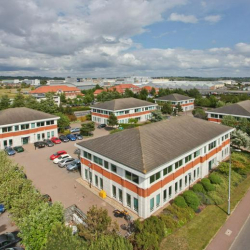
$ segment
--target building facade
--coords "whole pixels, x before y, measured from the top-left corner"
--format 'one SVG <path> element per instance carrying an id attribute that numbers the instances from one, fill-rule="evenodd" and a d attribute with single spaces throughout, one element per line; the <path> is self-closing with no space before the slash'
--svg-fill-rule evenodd
<path id="1" fill-rule="evenodd" d="M 207 175 L 222 161 L 228 158 L 230 153 L 230 133 L 233 129 L 225 126 L 212 123 L 199 119 L 187 116 L 183 116 L 168 121 L 164 121 L 121 132 L 76 144 L 80 151 L 81 160 L 82 166 L 81 173 L 83 180 L 94 186 L 100 190 L 104 190 L 107 195 L 122 205 L 127 209 L 137 213 L 139 217 L 145 218 L 149 217 L 190 186 Z"/>
<path id="2" fill-rule="evenodd" d="M 154 99 L 155 101 L 155 103 L 164 104 L 162 103 L 170 102 L 174 109 L 179 103 L 184 111 L 190 111 L 194 109 L 194 103 L 195 99 L 191 97 L 186 96 L 178 94 L 172 94 L 165 96 Z"/>
<path id="3" fill-rule="evenodd" d="M 217 123 L 221 123 L 222 120 L 224 116 L 232 116 L 237 120 L 241 118 L 245 118 L 249 120 L 250 122 L 250 100 L 245 100 L 247 101 L 244 101 L 230 105 L 219 108 L 214 109 L 212 110 L 206 111 L 208 119 L 208 121 L 214 122 Z"/>
<path id="4" fill-rule="evenodd" d="M 18 146 L 36 142 L 44 139 L 48 139 L 54 136 L 58 137 L 57 122 L 59 117 L 39 111 L 23 107 L 19 108 L 12 108 L 0 111 L 0 149 L 3 149 L 7 146 Z"/>
<path id="5" fill-rule="evenodd" d="M 120 99 L 116 99 L 114 100 L 101 103 L 91 106 L 92 121 L 93 121 L 99 124 L 107 124 L 108 119 L 110 114 L 113 113 L 116 117 L 117 115 L 118 123 L 128 123 L 129 118 L 134 118 L 138 120 L 139 122 L 143 122 L 149 120 L 151 117 L 151 112 L 155 110 L 156 110 L 158 105 L 153 103 L 133 98 L 124 98 Z"/>

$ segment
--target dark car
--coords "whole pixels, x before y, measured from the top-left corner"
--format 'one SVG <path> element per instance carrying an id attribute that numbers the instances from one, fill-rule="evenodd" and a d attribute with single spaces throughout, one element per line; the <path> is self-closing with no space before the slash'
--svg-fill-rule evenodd
<path id="1" fill-rule="evenodd" d="M 9 248 L 4 249 L 6 250 L 26 250 L 24 248 L 20 247 L 13 247 Z"/>
<path id="2" fill-rule="evenodd" d="M 62 142 L 69 142 L 69 139 L 64 135 L 60 135 L 59 138 Z"/>
<path id="3" fill-rule="evenodd" d="M 42 142 L 44 142 L 46 146 L 50 147 L 54 146 L 54 143 L 49 139 L 44 139 L 44 141 Z"/>
<path id="4" fill-rule="evenodd" d="M 81 165 L 81 163 L 79 159 L 75 159 L 75 160 L 66 166 L 67 170 L 70 171 L 75 171 L 80 169 Z"/>
<path id="5" fill-rule="evenodd" d="M 72 134 L 68 134 L 66 137 L 71 141 L 75 141 L 76 139 L 76 137 Z"/>
<path id="6" fill-rule="evenodd" d="M 74 136 L 75 136 L 77 140 L 82 140 L 83 138 L 84 137 L 80 134 L 74 134 Z"/>
<path id="7" fill-rule="evenodd" d="M 17 153 L 24 152 L 24 148 L 21 146 L 16 146 L 13 148 Z"/>
<path id="8" fill-rule="evenodd" d="M 15 246 L 20 240 L 21 242 L 21 238 L 20 238 L 16 235 L 20 232 L 17 231 L 13 231 L 15 232 L 1 234 L 0 237 L 0 250 L 5 249 L 9 247 Z"/>
<path id="9" fill-rule="evenodd" d="M 3 204 L 0 204 L 0 214 L 4 213 L 5 212 L 5 208 Z"/>
<path id="10" fill-rule="evenodd" d="M 45 147 L 45 143 L 41 141 L 36 142 L 34 143 L 35 149 L 36 147 L 39 148 L 44 148 Z"/>
<path id="11" fill-rule="evenodd" d="M 10 156 L 15 155 L 16 154 L 15 150 L 11 147 L 5 147 L 5 149 L 4 149 L 7 155 L 8 154 Z"/>
<path id="12" fill-rule="evenodd" d="M 106 124 L 100 124 L 99 123 L 98 128 L 102 128 L 106 127 Z"/>

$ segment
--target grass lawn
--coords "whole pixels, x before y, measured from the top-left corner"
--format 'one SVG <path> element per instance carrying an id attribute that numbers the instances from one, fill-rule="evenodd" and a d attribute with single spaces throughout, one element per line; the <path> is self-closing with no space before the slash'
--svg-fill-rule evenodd
<path id="1" fill-rule="evenodd" d="M 0 89 L 0 98 L 4 95 L 8 95 L 9 98 L 14 98 L 17 93 L 17 89 Z M 22 89 L 23 94 L 24 92 L 28 92 L 31 91 L 31 88 L 26 88 Z"/>
<path id="2" fill-rule="evenodd" d="M 222 205 L 218 206 L 212 205 L 208 206 L 198 215 L 194 218 L 188 224 L 164 239 L 161 244 L 160 249 L 163 250 L 200 250 L 205 248 L 211 239 L 216 233 L 219 229 L 224 223 L 227 217 L 226 210 L 227 212 L 227 201 Z M 246 193 L 250 186 L 250 175 L 244 181 L 239 184 L 239 186 L 234 189 L 231 195 L 231 208 L 233 209 L 236 205 L 243 197 L 245 193 Z"/>

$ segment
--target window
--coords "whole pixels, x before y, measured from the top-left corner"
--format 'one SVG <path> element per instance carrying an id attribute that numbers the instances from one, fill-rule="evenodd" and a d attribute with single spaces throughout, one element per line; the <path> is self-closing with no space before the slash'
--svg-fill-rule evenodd
<path id="1" fill-rule="evenodd" d="M 122 190 L 120 189 L 118 190 L 119 200 L 121 202 L 123 202 L 123 197 Z"/>
<path id="2" fill-rule="evenodd" d="M 104 179 L 100 178 L 100 189 L 103 189 L 103 180 Z"/>
<path id="3" fill-rule="evenodd" d="M 129 110 L 125 110 L 125 114 L 129 114 Z"/>
<path id="4" fill-rule="evenodd" d="M 196 170 L 194 170 L 194 179 L 196 179 Z"/>
<path id="5" fill-rule="evenodd" d="M 138 199 L 136 198 L 134 198 L 134 209 L 137 213 L 138 211 Z"/>
<path id="6" fill-rule="evenodd" d="M 125 171 L 125 175 L 126 179 L 130 180 L 138 184 L 139 182 L 139 177 L 137 175 L 133 174 L 128 171 Z"/>
<path id="7" fill-rule="evenodd" d="M 10 126 L 11 127 L 6 127 L 2 128 L 2 132 L 4 133 L 13 131 L 12 130 L 12 127 Z"/>
<path id="8" fill-rule="evenodd" d="M 29 129 L 29 124 L 22 124 L 21 126 L 21 130 Z"/>
<path id="9" fill-rule="evenodd" d="M 130 207 L 131 207 L 131 194 L 130 196 L 127 192 L 127 206 Z"/>
<path id="10" fill-rule="evenodd" d="M 228 139 L 229 137 L 229 135 L 227 133 L 225 136 L 225 139 Z"/>
<path id="11" fill-rule="evenodd" d="M 103 164 L 103 160 L 95 156 L 94 157 L 94 162 L 102 166 Z"/>
<path id="12" fill-rule="evenodd" d="M 186 174 L 185 179 L 185 186 L 187 186 L 188 182 L 188 176 Z"/>
<path id="13" fill-rule="evenodd" d="M 213 142 L 208 145 L 209 146 L 209 150 L 210 150 L 216 147 L 216 141 Z"/>
<path id="14" fill-rule="evenodd" d="M 52 126 L 54 124 L 54 120 L 51 120 L 50 123 Z"/>
<path id="15" fill-rule="evenodd" d="M 109 163 L 106 161 L 104 161 L 104 167 L 107 169 L 109 169 Z"/>
<path id="16" fill-rule="evenodd" d="M 206 145 L 204 148 L 204 153 L 206 153 Z"/>
<path id="17" fill-rule="evenodd" d="M 95 184 L 98 188 L 98 177 L 99 176 L 95 175 Z"/>
<path id="18" fill-rule="evenodd" d="M 175 169 L 178 169 L 181 165 L 182 167 L 183 161 L 183 160 L 181 160 L 175 163 Z"/>
<path id="19" fill-rule="evenodd" d="M 163 175 L 167 175 L 168 173 L 172 172 L 172 166 L 173 165 L 169 166 L 163 170 Z"/>
<path id="20" fill-rule="evenodd" d="M 178 182 L 176 182 L 175 185 L 175 193 L 179 192 L 178 191 Z"/>
<path id="21" fill-rule="evenodd" d="M 197 177 L 199 177 L 199 166 L 197 169 Z"/>
<path id="22" fill-rule="evenodd" d="M 150 177 L 150 184 L 159 179 L 160 179 L 161 175 L 160 173 L 162 172 L 159 172 L 151 176 Z"/>
<path id="23" fill-rule="evenodd" d="M 172 187 L 170 185 L 169 190 L 169 198 L 171 198 L 172 194 Z"/>
<path id="24" fill-rule="evenodd" d="M 54 137 L 54 131 L 51 131 L 51 137 Z"/>
<path id="25" fill-rule="evenodd" d="M 186 157 L 185 158 L 185 163 L 189 162 L 189 160 L 190 162 L 192 158 L 192 154 L 191 154 Z"/>
<path id="26" fill-rule="evenodd" d="M 19 125 L 15 125 L 15 131 L 19 131 Z"/>
<path id="27" fill-rule="evenodd" d="M 179 182 L 179 187 L 181 191 L 182 188 L 182 179 L 180 179 Z"/>
<path id="28" fill-rule="evenodd" d="M 50 138 L 50 132 L 47 132 L 47 138 Z"/>
<path id="29" fill-rule="evenodd" d="M 12 146 L 13 144 L 13 140 L 11 139 L 9 139 L 9 146 Z"/>
<path id="30" fill-rule="evenodd" d="M 167 199 L 167 190 L 166 188 L 163 192 L 163 201 L 165 202 Z"/>
<path id="31" fill-rule="evenodd" d="M 50 122 L 52 121 L 46 121 L 46 125 L 50 125 L 51 123 Z"/>
<path id="32" fill-rule="evenodd" d="M 40 134 L 37 134 L 37 140 L 40 140 Z"/>
<path id="33" fill-rule="evenodd" d="M 7 140 L 4 140 L 4 146 L 5 148 L 8 144 Z"/>
<path id="34" fill-rule="evenodd" d="M 151 198 L 150 201 L 150 211 L 151 213 L 154 209 L 154 198 Z"/>
<path id="35" fill-rule="evenodd" d="M 31 123 L 31 128 L 35 128 L 35 123 Z"/>
<path id="36" fill-rule="evenodd" d="M 135 113 L 140 112 L 141 112 L 141 108 L 136 109 L 134 111 Z"/>
<path id="37" fill-rule="evenodd" d="M 45 123 L 43 122 L 37 122 L 37 127 L 41 127 L 45 125 Z"/>
<path id="38" fill-rule="evenodd" d="M 90 160 L 91 160 L 91 156 L 93 156 L 91 154 L 85 151 L 84 152 L 84 157 Z"/>
<path id="39" fill-rule="evenodd" d="M 160 195 L 159 193 L 156 197 L 156 207 L 159 207 L 160 205 Z"/>
<path id="40" fill-rule="evenodd" d="M 195 158 L 200 155 L 200 150 L 196 151 L 194 154 L 194 158 Z"/>
<path id="41" fill-rule="evenodd" d="M 113 197 L 116 198 L 116 188 L 113 184 L 112 186 L 112 189 Z"/>
<path id="42" fill-rule="evenodd" d="M 117 171 L 117 166 L 113 164 L 111 164 L 111 171 L 116 173 Z"/>
<path id="43" fill-rule="evenodd" d="M 224 136 L 222 136 L 221 140 L 224 141 Z"/>

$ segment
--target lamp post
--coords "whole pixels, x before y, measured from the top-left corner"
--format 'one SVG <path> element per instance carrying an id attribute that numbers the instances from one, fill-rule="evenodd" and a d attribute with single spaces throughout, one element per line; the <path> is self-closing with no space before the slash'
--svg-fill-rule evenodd
<path id="1" fill-rule="evenodd" d="M 231 182 L 231 147 L 229 147 L 229 158 L 230 156 L 229 161 L 229 178 L 228 193 L 228 210 L 227 212 L 229 216 L 230 214 L 230 200 L 231 196 L 230 198 L 231 194 L 230 192 Z"/>

